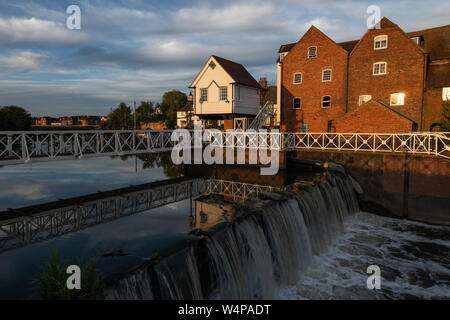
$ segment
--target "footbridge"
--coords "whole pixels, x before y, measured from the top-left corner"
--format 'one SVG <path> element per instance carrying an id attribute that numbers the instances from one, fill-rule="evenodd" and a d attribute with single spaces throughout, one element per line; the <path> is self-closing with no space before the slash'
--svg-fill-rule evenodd
<path id="1" fill-rule="evenodd" d="M 171 151 L 179 141 L 172 139 L 174 131 L 170 130 L 161 131 L 64 131 L 0 132 L 0 165 L 68 159 L 78 159 L 88 157 L 152 153 Z M 422 154 L 450 159 L 450 133 L 406 133 L 402 134 L 362 133 L 301 133 L 254 131 L 231 131 L 223 132 L 216 130 L 200 131 L 199 136 L 204 138 L 200 145 L 210 144 L 215 147 L 231 148 L 260 149 L 268 149 L 278 151 L 311 150 L 344 151 L 382 153 L 409 153 L 413 155 Z M 191 141 L 195 141 L 195 132 L 184 130 L 191 136 Z"/>

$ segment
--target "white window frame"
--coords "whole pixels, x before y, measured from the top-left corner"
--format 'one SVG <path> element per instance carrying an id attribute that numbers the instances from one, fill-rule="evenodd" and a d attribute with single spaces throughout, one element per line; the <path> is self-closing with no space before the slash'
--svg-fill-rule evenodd
<path id="1" fill-rule="evenodd" d="M 420 45 L 421 39 L 420 41 L 420 36 L 414 36 L 416 37 L 411 37 L 411 39 L 415 44 Z"/>
<path id="2" fill-rule="evenodd" d="M 324 108 L 331 108 L 331 96 L 327 95 L 326 96 L 322 96 L 321 99 L 321 107 Z M 330 105 L 328 106 L 324 106 L 324 101 L 325 103 L 324 99 L 325 97 L 329 97 L 329 101 Z"/>
<path id="3" fill-rule="evenodd" d="M 405 104 L 405 99 L 406 95 L 404 93 L 400 92 L 398 93 L 392 93 L 390 96 L 390 106 L 404 106 Z M 397 96 L 397 102 L 395 103 L 393 103 L 393 98 L 396 94 Z M 399 96 L 402 96 L 402 101 L 400 103 L 398 102 L 399 98 Z"/>
<path id="4" fill-rule="evenodd" d="M 201 88 L 200 91 L 200 100 L 201 98 L 204 102 L 207 101 L 208 101 L 208 88 Z M 204 99 L 204 96 L 206 96 L 206 99 Z M 203 93 L 206 92 L 206 94 Z"/>
<path id="5" fill-rule="evenodd" d="M 373 64 L 373 75 L 386 75 L 387 73 L 387 62 L 377 62 Z M 380 65 L 379 70 L 379 72 L 377 73 L 375 73 L 375 67 L 376 65 Z M 384 68 L 384 73 L 381 73 L 380 71 L 381 69 L 381 65 L 383 65 L 383 63 L 385 67 Z"/>
<path id="6" fill-rule="evenodd" d="M 317 56 L 317 46 L 310 46 L 309 48 L 308 46 L 307 54 L 307 58 L 316 58 Z M 315 48 L 315 54 L 314 56 L 310 56 L 310 49 L 313 49 L 311 48 Z"/>
<path id="7" fill-rule="evenodd" d="M 219 99 L 220 101 L 224 101 L 228 100 L 228 87 L 224 86 L 226 87 L 219 87 Z M 224 100 L 222 94 L 223 94 L 222 90 L 225 90 L 225 98 Z"/>
<path id="8" fill-rule="evenodd" d="M 331 82 L 332 80 L 332 69 L 326 69 L 322 70 L 322 82 Z M 329 71 L 330 73 L 330 78 L 329 80 L 325 80 L 324 77 L 326 71 Z"/>
<path id="9" fill-rule="evenodd" d="M 282 52 L 284 53 L 280 53 L 280 61 L 284 59 L 287 54 L 288 53 Z"/>
<path id="10" fill-rule="evenodd" d="M 301 84 L 303 79 L 302 73 L 300 72 L 296 72 L 295 74 L 294 72 L 293 79 L 293 84 Z M 300 82 L 296 82 L 296 76 L 299 75 L 300 75 Z"/>
<path id="11" fill-rule="evenodd" d="M 359 101 L 358 105 L 360 106 L 370 101 L 371 99 L 372 101 L 372 96 L 370 95 L 360 95 L 359 97 Z M 367 100 L 364 98 L 368 98 Z"/>
<path id="12" fill-rule="evenodd" d="M 374 38 L 374 50 L 378 50 L 387 49 L 388 47 L 388 36 L 386 35 L 379 35 Z M 383 48 L 382 45 L 383 41 L 387 42 L 386 43 L 386 44 Z M 377 48 L 377 43 L 380 43 L 380 47 Z"/>
<path id="13" fill-rule="evenodd" d="M 450 101 L 450 87 L 443 87 L 442 92 L 442 100 L 445 101 Z"/>
<path id="14" fill-rule="evenodd" d="M 302 99 L 299 97 L 294 97 L 293 100 L 293 109 L 295 110 L 302 109 Z M 299 108 L 295 108 L 295 99 L 300 99 L 300 106 Z"/>

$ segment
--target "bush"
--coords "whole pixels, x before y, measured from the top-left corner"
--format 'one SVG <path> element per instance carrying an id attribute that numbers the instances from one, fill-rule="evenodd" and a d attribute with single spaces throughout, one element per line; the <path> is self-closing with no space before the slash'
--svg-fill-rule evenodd
<path id="1" fill-rule="evenodd" d="M 46 300 L 94 300 L 101 297 L 103 289 L 103 279 L 96 269 L 97 262 L 97 258 L 93 258 L 83 267 L 78 258 L 76 263 L 71 263 L 70 260 L 61 261 L 59 254 L 56 250 L 54 250 L 42 273 L 37 276 L 33 281 L 35 290 L 41 299 Z M 80 266 L 81 272 L 81 290 L 70 290 L 67 288 L 66 281 L 70 275 L 66 273 L 67 267 L 74 264 Z"/>

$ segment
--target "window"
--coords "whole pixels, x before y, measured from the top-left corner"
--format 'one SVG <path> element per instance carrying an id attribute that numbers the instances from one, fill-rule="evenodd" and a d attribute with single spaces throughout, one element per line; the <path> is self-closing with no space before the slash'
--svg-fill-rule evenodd
<path id="1" fill-rule="evenodd" d="M 293 108 L 296 109 L 300 109 L 301 107 L 301 98 L 294 98 L 293 101 Z"/>
<path id="2" fill-rule="evenodd" d="M 374 49 L 377 50 L 382 49 L 386 49 L 388 44 L 388 36 L 386 35 L 381 35 L 374 38 Z"/>
<path id="3" fill-rule="evenodd" d="M 286 55 L 286 53 L 280 53 L 280 61 L 283 60 Z"/>
<path id="4" fill-rule="evenodd" d="M 302 83 L 302 73 L 295 73 L 294 76 L 294 84 L 298 84 Z"/>
<path id="5" fill-rule="evenodd" d="M 199 98 L 203 101 L 208 101 L 208 90 L 207 88 L 205 89 L 200 89 L 200 94 L 201 98 Z"/>
<path id="6" fill-rule="evenodd" d="M 403 93 L 392 93 L 390 97 L 390 105 L 393 106 L 399 106 L 404 105 L 405 98 L 405 94 Z"/>
<path id="7" fill-rule="evenodd" d="M 373 75 L 382 75 L 386 74 L 386 62 L 378 62 L 373 64 Z"/>
<path id="8" fill-rule="evenodd" d="M 373 98 L 372 97 L 371 95 L 360 95 L 359 98 L 359 106 L 360 106 L 369 101 Z"/>
<path id="9" fill-rule="evenodd" d="M 411 40 L 418 45 L 420 45 L 420 37 L 412 37 Z"/>
<path id="10" fill-rule="evenodd" d="M 314 47 L 309 47 L 308 50 L 308 58 L 315 58 L 317 55 L 317 47 L 313 46 Z"/>
<path id="11" fill-rule="evenodd" d="M 309 123 L 307 122 L 302 122 L 301 125 L 300 131 L 303 132 L 309 132 Z"/>
<path id="12" fill-rule="evenodd" d="M 326 108 L 331 107 L 331 97 L 329 96 L 324 96 L 323 95 L 321 104 L 322 108 Z"/>
<path id="13" fill-rule="evenodd" d="M 332 71 L 329 69 L 325 70 L 323 70 L 322 73 L 322 82 L 332 81 L 331 80 Z"/>
<path id="14" fill-rule="evenodd" d="M 224 100 L 228 100 L 228 94 L 227 87 L 220 87 L 219 90 L 219 100 L 224 101 Z"/>
<path id="15" fill-rule="evenodd" d="M 442 99 L 445 101 L 450 101 L 450 87 L 444 87 L 443 90 L 443 94 Z"/>

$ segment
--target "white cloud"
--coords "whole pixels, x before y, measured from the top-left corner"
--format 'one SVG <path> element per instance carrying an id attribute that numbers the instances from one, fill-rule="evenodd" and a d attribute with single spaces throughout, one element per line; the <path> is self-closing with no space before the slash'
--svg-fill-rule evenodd
<path id="1" fill-rule="evenodd" d="M 23 51 L 18 53 L 14 53 L 8 56 L 0 56 L 0 64 L 4 69 L 21 72 L 22 71 L 30 71 L 34 70 L 39 69 L 47 57 L 44 55 L 36 53 L 29 51 Z"/>
<path id="2" fill-rule="evenodd" d="M 41 20 L 33 17 L 28 19 L 12 17 L 8 19 L 0 18 L 0 44 L 7 45 L 23 45 L 58 44 L 73 44 L 78 43 L 84 39 L 84 35 L 77 31 L 69 31 L 64 24 L 46 20 Z"/>

